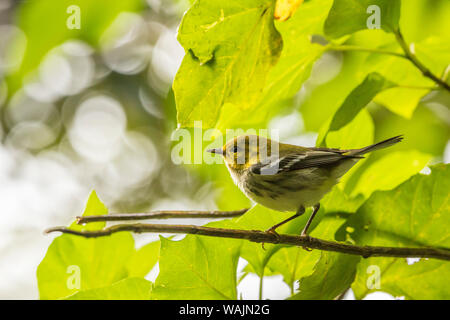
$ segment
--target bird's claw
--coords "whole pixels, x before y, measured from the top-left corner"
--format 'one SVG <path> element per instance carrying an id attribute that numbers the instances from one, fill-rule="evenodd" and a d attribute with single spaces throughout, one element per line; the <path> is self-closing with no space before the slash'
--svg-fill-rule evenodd
<path id="1" fill-rule="evenodd" d="M 301 237 L 305 238 L 306 242 L 309 242 L 310 238 L 309 235 L 305 234 L 307 233 L 303 233 L 302 232 Z M 302 248 L 306 251 L 311 252 L 312 250 L 312 249 L 307 247 L 306 245 L 302 245 Z"/>
<path id="2" fill-rule="evenodd" d="M 265 233 L 270 234 L 275 236 L 277 240 L 276 240 L 275 244 L 280 242 L 281 238 L 279 234 L 275 231 L 275 229 L 270 228 L 266 230 Z M 265 250 L 264 244 L 266 243 L 262 242 L 262 249 Z"/>

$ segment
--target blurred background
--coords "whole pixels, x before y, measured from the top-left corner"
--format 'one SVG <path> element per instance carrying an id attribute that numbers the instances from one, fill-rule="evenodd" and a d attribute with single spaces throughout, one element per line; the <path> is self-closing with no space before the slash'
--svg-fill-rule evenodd
<path id="1" fill-rule="evenodd" d="M 94 188 L 111 212 L 143 212 L 156 209 L 239 209 L 250 205 L 233 184 L 223 165 L 174 165 L 171 160 L 171 135 L 177 127 L 176 112 L 171 84 L 185 52 L 176 39 L 177 28 L 184 12 L 189 6 L 188 0 L 69 1 L 65 0 L 32 0 L 24 1 L 0 0 L 0 299 L 38 299 L 35 271 L 53 237 L 43 235 L 43 230 L 51 226 L 69 224 L 83 209 L 90 191 Z M 361 55 L 339 52 L 325 54 L 315 65 L 311 76 L 294 99 L 281 102 L 275 116 L 252 127 L 278 129 L 282 141 L 313 146 L 320 126 L 332 115 L 340 100 L 358 82 L 342 81 L 343 77 L 352 78 L 362 62 Z M 440 92 L 433 92 L 423 98 L 411 117 L 404 118 L 375 103 L 369 106 L 375 129 L 375 140 L 400 133 L 406 134 L 407 140 L 400 148 L 418 150 L 431 156 L 432 162 L 450 162 L 450 95 Z M 433 6 L 414 7 L 417 12 L 407 12 L 414 21 L 434 22 L 415 25 L 417 37 L 425 38 L 429 31 L 445 27 L 449 20 L 442 13 L 442 8 L 448 11 L 448 1 L 436 1 Z M 265 298 L 286 298 L 290 289 L 281 280 L 281 275 L 265 279 Z M 258 298 L 258 277 L 247 276 L 239 287 L 245 299 Z M 67 19 L 72 15 L 66 9 L 76 3 L 82 8 L 79 29 L 67 27 Z M 155 270 L 148 276 L 153 279 L 158 274 Z M 151 238 L 141 236 L 141 244 Z M 241 261 L 239 268 L 245 267 L 245 261 Z M 389 297 L 378 293 L 375 297 Z"/>

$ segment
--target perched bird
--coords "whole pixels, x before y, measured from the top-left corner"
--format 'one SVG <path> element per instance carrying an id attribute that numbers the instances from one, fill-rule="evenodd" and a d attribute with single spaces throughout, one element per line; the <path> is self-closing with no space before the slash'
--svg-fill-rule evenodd
<path id="1" fill-rule="evenodd" d="M 304 213 L 306 207 L 313 207 L 313 211 L 301 234 L 306 237 L 309 226 L 320 207 L 320 201 L 325 194 L 329 192 L 344 174 L 362 158 L 365 153 L 388 147 L 401 141 L 403 137 L 397 136 L 363 148 L 344 150 L 328 148 L 310 148 L 281 143 L 255 135 L 244 135 L 235 138 L 226 143 L 222 148 L 207 150 L 209 152 L 223 155 L 225 163 L 234 181 L 245 195 L 255 202 L 271 209 L 279 211 L 296 211 L 294 215 L 273 226 L 265 231 L 278 236 L 275 230 L 280 226 Z"/>

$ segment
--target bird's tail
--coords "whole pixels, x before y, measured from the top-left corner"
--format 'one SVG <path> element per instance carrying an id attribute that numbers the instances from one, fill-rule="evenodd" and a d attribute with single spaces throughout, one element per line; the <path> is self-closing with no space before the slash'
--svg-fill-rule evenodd
<path id="1" fill-rule="evenodd" d="M 399 135 L 385 140 L 366 147 L 359 149 L 352 150 L 351 154 L 354 155 L 362 155 L 370 152 L 388 147 L 397 143 L 403 140 L 403 136 Z"/>

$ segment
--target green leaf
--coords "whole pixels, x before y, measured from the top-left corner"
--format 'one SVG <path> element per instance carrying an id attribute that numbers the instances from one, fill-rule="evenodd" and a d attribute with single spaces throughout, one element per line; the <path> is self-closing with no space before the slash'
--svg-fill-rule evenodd
<path id="1" fill-rule="evenodd" d="M 398 27 L 400 12 L 400 0 L 335 0 L 325 23 L 324 30 L 325 34 L 331 38 L 338 38 L 351 33 L 368 28 L 368 22 L 374 14 L 368 10 L 369 6 L 375 5 L 379 7 L 380 11 L 380 27 L 386 31 L 391 32 L 397 29 Z"/>
<path id="2" fill-rule="evenodd" d="M 373 121 L 367 110 L 361 110 L 359 114 L 349 123 L 344 127 L 337 131 L 329 132 L 323 129 L 328 127 L 328 121 L 320 130 L 318 140 L 318 142 L 323 132 L 328 132 L 326 135 L 326 146 L 344 149 L 352 149 L 366 146 L 373 143 L 374 129 Z"/>
<path id="3" fill-rule="evenodd" d="M 283 39 L 283 49 L 280 57 L 276 65 L 270 71 L 264 88 L 258 100 L 254 103 L 247 107 L 239 105 L 228 105 L 227 108 L 223 108 L 217 125 L 219 129 L 235 127 L 237 122 L 240 126 L 243 124 L 262 123 L 279 110 L 279 104 L 293 98 L 301 88 L 303 84 L 308 78 L 314 63 L 325 51 L 325 47 L 311 42 L 312 36 L 322 34 L 323 26 L 328 10 L 331 6 L 332 0 L 316 0 L 307 2 L 302 4 L 300 9 L 287 21 L 280 23 L 276 23 L 276 27 L 281 34 Z M 292 104 L 289 100 L 286 104 Z"/>
<path id="4" fill-rule="evenodd" d="M 450 38 L 447 33 L 447 37 L 439 37 L 433 36 L 429 37 L 422 41 L 414 45 L 416 57 L 429 68 L 432 72 L 438 76 L 442 75 L 450 64 Z"/>
<path id="5" fill-rule="evenodd" d="M 192 126 L 194 121 L 202 119 L 204 127 L 212 127 L 216 124 L 221 108 L 226 102 L 244 107 L 258 99 L 268 73 L 279 57 L 282 46 L 282 40 L 280 35 L 273 25 L 273 15 L 274 5 L 273 1 L 264 0 L 238 1 L 199 1 L 195 2 L 191 9 L 186 13 L 180 26 L 178 38 L 187 53 L 173 83 L 178 113 L 177 117 L 180 126 Z"/>
<path id="6" fill-rule="evenodd" d="M 159 265 L 160 267 L 160 272 L 156 280 L 152 295 L 152 299 L 190 299 L 194 300 L 217 299 L 226 300 L 237 299 L 237 294 L 236 289 L 237 281 L 236 271 L 239 254 L 240 240 L 193 236 L 188 235 L 183 240 L 177 241 L 172 241 L 161 237 L 161 249 Z M 226 226 L 226 221 L 214 224 L 214 226 Z"/>
<path id="7" fill-rule="evenodd" d="M 74 293 L 80 290 L 85 290 L 102 287 L 109 285 L 128 276 L 127 265 L 127 260 L 131 258 L 134 250 L 134 243 L 131 234 L 127 233 L 118 233 L 108 238 L 88 239 L 81 238 L 71 235 L 63 235 L 55 239 L 50 246 L 44 258 L 38 267 L 37 273 L 39 293 L 41 299 L 55 299 L 65 297 Z M 79 287 L 77 284 L 79 280 Z"/>
<path id="8" fill-rule="evenodd" d="M 366 199 L 376 190 L 389 190 L 395 187 L 423 169 L 427 163 L 431 160 L 431 155 L 421 153 L 412 149 L 411 151 L 406 151 L 392 152 L 383 157 L 372 164 L 362 173 L 355 187 L 352 191 L 352 195 L 362 193 Z"/>
<path id="9" fill-rule="evenodd" d="M 142 278 L 133 277 L 135 278 L 130 278 L 124 279 L 106 287 L 81 291 L 67 298 L 69 300 L 149 300 L 152 288 L 152 283 Z"/>
<path id="10" fill-rule="evenodd" d="M 241 217 L 233 221 L 234 223 L 233 227 L 238 229 L 253 230 L 266 230 L 276 224 L 286 219 L 294 214 L 293 212 L 280 212 L 268 209 L 260 205 L 255 205 L 254 207 Z M 258 276 L 263 276 L 265 272 L 265 269 L 273 254 L 274 254 L 284 246 L 278 245 L 268 243 L 264 245 L 265 249 L 263 249 L 261 244 L 247 241 L 243 241 L 241 249 L 241 257 L 249 262 Z M 306 223 L 309 212 L 306 212 L 305 214 L 289 222 L 277 229 L 277 233 L 300 234 L 302 228 Z"/>
<path id="11" fill-rule="evenodd" d="M 160 241 L 155 241 L 145 245 L 135 252 L 128 263 L 128 273 L 130 277 L 145 277 L 151 270 L 156 264 L 159 258 L 160 246 Z"/>
<path id="12" fill-rule="evenodd" d="M 433 167 L 430 175 L 417 174 L 393 190 L 374 192 L 353 217 L 347 223 L 356 230 L 351 236 L 360 244 L 384 245 L 389 244 L 400 246 L 437 246 L 450 247 L 450 239 L 447 234 L 446 223 L 450 208 L 449 200 L 450 180 L 450 165 L 438 165 Z"/>
<path id="13" fill-rule="evenodd" d="M 428 94 L 430 90 L 426 89 L 407 88 L 399 87 L 395 87 L 379 93 L 374 99 L 374 101 L 384 106 L 391 111 L 406 118 L 411 118 L 414 112 L 420 101 L 424 96 Z"/>
<path id="14" fill-rule="evenodd" d="M 321 202 L 321 209 L 313 221 L 311 228 L 310 235 L 317 238 L 334 240 L 334 235 L 341 225 L 345 223 L 349 213 L 353 213 L 364 200 L 362 197 L 351 199 L 344 193 L 339 188 L 335 187 L 332 191 L 325 196 Z M 292 294 L 294 290 L 294 282 L 311 274 L 320 258 L 320 251 L 316 250 L 309 252 L 300 247 L 287 247 L 282 248 L 273 255 L 270 260 L 268 266 L 272 272 L 277 272 L 281 273 L 286 284 L 291 288 Z"/>
<path id="15" fill-rule="evenodd" d="M 90 194 L 84 210 L 82 216 L 103 215 L 108 214 L 108 209 L 101 201 L 98 197 L 96 191 L 92 190 Z M 81 231 L 79 230 L 98 230 L 103 228 L 106 226 L 106 222 L 97 222 L 80 225 L 75 221 L 70 225 L 70 229 Z"/>
<path id="16" fill-rule="evenodd" d="M 353 120 L 360 110 L 366 106 L 373 98 L 379 92 L 394 85 L 393 84 L 377 73 L 370 73 L 361 84 L 352 91 L 341 106 L 336 112 L 330 125 L 329 131 L 337 131 L 343 127 L 352 120 Z"/>
<path id="17" fill-rule="evenodd" d="M 349 94 L 341 105 L 337 110 L 329 123 L 330 123 L 327 129 L 322 129 L 317 141 L 321 146 L 331 131 L 337 131 L 345 126 L 354 119 L 363 108 L 381 91 L 393 86 L 395 85 L 377 73 L 370 73 L 361 84 L 360 84 Z M 355 146 L 351 147 L 355 149 Z"/>
<path id="18" fill-rule="evenodd" d="M 203 120 L 203 125 L 214 126 L 221 130 L 236 127 L 238 123 L 240 127 L 263 123 L 278 110 L 281 102 L 293 98 L 309 75 L 314 62 L 325 52 L 325 47 L 311 42 L 311 37 L 322 33 L 323 25 L 328 10 L 331 6 L 332 0 L 317 0 L 302 4 L 301 8 L 288 21 L 275 24 L 283 39 L 283 49 L 276 65 L 270 69 L 265 67 L 268 71 L 267 77 L 261 77 L 253 82 L 247 82 L 244 87 L 234 88 L 232 93 L 223 100 L 212 101 L 202 112 L 203 104 L 189 106 L 188 110 L 191 120 Z M 204 80 L 193 83 L 192 75 L 187 72 L 188 68 L 182 70 L 183 64 L 179 71 L 180 77 L 176 79 L 174 88 L 180 92 L 179 96 L 181 100 L 177 100 L 179 119 L 186 118 L 187 113 L 183 111 L 187 105 L 183 99 L 184 94 L 191 94 L 197 98 L 202 96 L 205 91 Z M 221 87 L 221 72 L 214 66 L 197 69 L 205 71 L 212 80 L 219 79 L 217 83 L 209 98 L 215 97 L 212 93 L 218 91 Z M 257 87 L 261 88 L 259 92 L 255 92 L 254 96 L 250 96 L 245 92 Z M 230 69 L 233 78 L 241 75 L 240 71 L 246 68 L 239 68 L 235 74 L 234 69 Z M 241 92 L 244 92 L 243 100 L 230 101 L 234 97 L 241 97 Z M 207 60 L 209 52 L 202 54 Z M 218 118 L 214 116 L 219 109 Z M 187 62 L 191 60 L 186 54 Z M 251 61 L 248 65 L 252 65 L 255 61 Z M 209 61 L 206 66 L 212 63 Z M 272 46 L 277 45 L 277 41 Z"/>
<path id="19" fill-rule="evenodd" d="M 322 251 L 320 260 L 315 267 L 313 274 L 300 280 L 300 292 L 289 299 L 296 300 L 321 300 L 334 299 L 337 297 L 348 288 L 349 288 L 354 279 L 356 272 L 356 266 L 360 260 L 359 256 Z"/>
<path id="20" fill-rule="evenodd" d="M 380 74 L 388 80 L 398 85 L 379 92 L 374 99 L 376 103 L 381 104 L 393 112 L 405 118 L 411 118 L 419 102 L 426 94 L 430 92 L 428 88 L 434 85 L 431 80 L 423 76 L 421 72 L 409 60 L 394 56 L 372 53 L 368 54 L 364 53 L 358 53 L 364 56 L 364 61 L 359 68 L 358 73 L 360 77 L 364 77 L 367 73 L 376 72 Z M 398 44 L 393 35 L 380 32 L 372 34 L 369 30 L 360 32 L 357 37 L 356 45 L 369 48 L 380 49 L 398 53 L 402 53 Z M 427 60 L 423 59 L 422 62 L 426 61 L 425 65 L 432 65 L 431 56 Z M 419 44 L 414 44 L 415 51 L 419 51 L 423 46 Z M 444 68 L 442 63 L 441 68 L 437 74 L 441 74 Z M 445 61 L 445 55 L 441 56 Z M 369 43 L 366 39 L 370 39 Z"/>
<path id="21" fill-rule="evenodd" d="M 294 284 L 297 280 L 310 275 L 313 271 L 320 258 L 320 251 L 316 250 L 309 252 L 300 247 L 285 247 L 276 252 L 270 260 L 267 266 L 272 273 L 280 273 L 283 277 L 283 281 L 291 288 L 291 294 L 294 294 Z"/>
<path id="22" fill-rule="evenodd" d="M 334 148 L 347 149 L 353 149 L 367 146 L 373 143 L 374 139 L 374 123 L 368 111 L 364 109 L 359 112 L 359 113 L 353 120 L 344 127 L 336 131 L 329 132 L 326 135 L 326 146 Z M 362 158 L 358 163 L 351 168 L 341 179 L 338 187 L 346 190 L 346 186 L 350 182 L 354 175 L 358 174 L 358 169 L 363 165 L 366 160 Z M 330 120 L 322 126 L 319 132 L 318 141 L 324 136 L 324 133 L 330 122 Z"/>
<path id="23" fill-rule="evenodd" d="M 444 285 L 450 280 L 450 264 L 448 261 L 432 260 L 421 260 L 411 265 L 407 263 L 406 259 L 383 259 L 382 263 L 377 259 L 373 258 L 366 262 L 362 261 L 357 273 L 356 280 L 352 286 L 356 298 L 361 299 L 369 293 L 377 291 L 381 291 L 389 293 L 395 297 L 404 297 L 405 299 L 430 300 L 444 300 L 450 298 L 450 289 L 448 285 Z M 380 270 L 381 274 L 379 278 L 379 290 L 375 287 L 377 275 L 375 270 Z"/>
<path id="24" fill-rule="evenodd" d="M 450 248 L 450 239 L 447 228 L 448 217 L 450 213 L 449 193 L 450 187 L 450 165 L 438 165 L 433 167 L 430 175 L 417 174 L 393 190 L 374 192 L 369 198 L 338 232 L 342 239 L 348 226 L 353 231 L 348 235 L 359 245 L 371 245 L 401 247 L 409 246 L 418 247 L 427 247 Z M 370 258 L 361 261 L 353 289 L 357 298 L 363 298 L 368 292 L 381 290 L 395 295 L 399 295 L 399 287 L 395 288 L 395 282 L 402 283 L 402 295 L 408 298 L 416 298 L 420 299 L 426 296 L 434 296 L 438 298 L 444 292 L 448 292 L 445 281 L 438 283 L 426 293 L 420 286 L 414 284 L 425 283 L 433 273 L 444 269 L 449 270 L 449 261 L 442 265 L 432 260 L 425 260 L 411 266 L 404 263 L 404 259 Z M 368 277 L 368 267 L 373 265 L 377 267 L 381 275 L 381 288 L 368 289 L 367 285 Z M 408 278 L 408 274 L 415 274 L 414 278 Z M 448 273 L 444 272 L 442 276 L 448 278 Z M 382 285 L 390 282 L 390 286 Z"/>
<path id="25" fill-rule="evenodd" d="M 136 252 L 132 235 L 128 232 L 121 232 L 110 236 L 90 239 L 68 234 L 64 234 L 55 238 L 49 247 L 45 256 L 39 265 L 37 271 L 37 277 L 40 299 L 55 299 L 67 297 L 77 292 L 106 287 L 131 275 L 138 275 L 142 276 L 148 273 L 153 265 L 157 254 L 153 255 L 148 248 L 155 245 L 151 244 Z M 107 213 L 107 209 L 93 190 L 90 196 L 83 215 L 99 215 Z M 92 230 L 104 227 L 106 222 L 98 222 L 83 226 L 73 223 L 69 228 L 80 230 Z M 144 264 L 143 259 L 148 259 Z M 140 267 L 135 265 L 140 262 Z"/>

